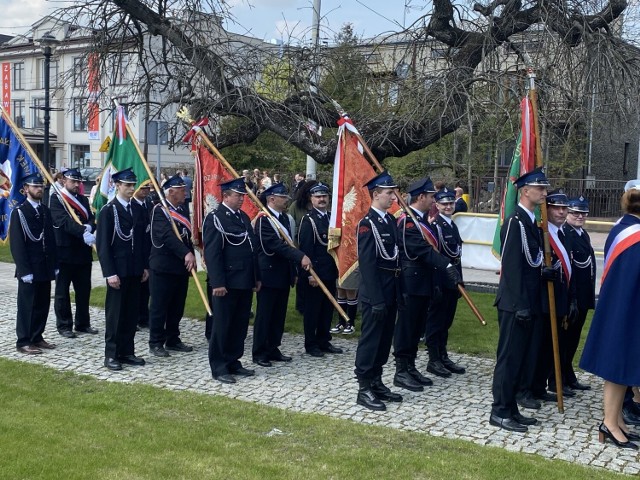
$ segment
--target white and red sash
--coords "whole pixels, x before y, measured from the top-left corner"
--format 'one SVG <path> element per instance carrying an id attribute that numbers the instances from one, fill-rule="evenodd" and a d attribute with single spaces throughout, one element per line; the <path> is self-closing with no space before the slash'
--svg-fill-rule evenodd
<path id="1" fill-rule="evenodd" d="M 423 236 L 432 247 L 438 251 L 439 251 L 439 247 L 437 239 L 433 233 L 426 225 L 419 221 L 418 220 L 418 225 L 421 230 Z M 399 216 L 397 222 L 399 226 L 408 216 L 405 211 Z M 410 220 L 414 220 L 410 217 L 409 218 Z"/>
<path id="2" fill-rule="evenodd" d="M 288 230 L 280 221 L 280 220 L 273 215 L 267 215 L 264 211 L 260 211 L 256 218 L 260 218 L 265 217 L 269 222 L 275 231 L 278 237 L 282 238 L 282 231 L 291 243 L 293 243 L 293 239 L 291 237 Z M 277 222 L 277 226 L 275 222 Z"/>
<path id="3" fill-rule="evenodd" d="M 605 258 L 604 265 L 604 269 L 601 280 L 601 285 L 603 285 L 608 272 L 616 259 L 628 248 L 640 242 L 640 225 L 636 224 L 627 227 L 616 235 Z"/>
<path id="4" fill-rule="evenodd" d="M 191 223 L 189 219 L 178 212 L 170 208 L 170 214 L 172 218 L 182 224 L 191 232 L 192 228 L 192 227 Z"/>
<path id="5" fill-rule="evenodd" d="M 63 197 L 67 204 L 71 206 L 81 218 L 85 223 L 89 218 L 89 214 L 85 207 L 80 203 L 76 197 L 72 195 L 64 188 L 58 189 L 58 194 Z"/>
<path id="6" fill-rule="evenodd" d="M 550 245 L 554 252 L 558 258 L 562 266 L 562 268 L 567 284 L 569 284 L 572 272 L 571 267 L 570 258 L 564 246 L 560 240 L 558 236 L 557 230 L 555 231 L 549 228 L 549 239 Z"/>

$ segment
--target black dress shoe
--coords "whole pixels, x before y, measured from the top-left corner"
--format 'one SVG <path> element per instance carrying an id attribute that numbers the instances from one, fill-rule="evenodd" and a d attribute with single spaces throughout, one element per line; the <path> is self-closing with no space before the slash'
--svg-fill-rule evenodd
<path id="1" fill-rule="evenodd" d="M 122 370 L 122 363 L 117 360 L 113 358 L 105 358 L 104 365 L 104 366 L 110 370 L 117 371 Z"/>
<path id="2" fill-rule="evenodd" d="M 307 354 L 313 357 L 318 357 L 316 358 L 324 357 L 324 352 L 317 348 L 318 349 L 313 349 L 307 350 Z"/>
<path id="3" fill-rule="evenodd" d="M 185 344 L 183 342 L 179 342 L 173 345 L 165 345 L 165 349 L 168 350 L 182 352 L 191 352 L 193 351 L 193 347 Z"/>
<path id="4" fill-rule="evenodd" d="M 491 413 L 489 423 L 492 425 L 506 430 L 520 433 L 524 433 L 528 431 L 528 428 L 511 418 L 502 418 L 492 414 Z"/>
<path id="5" fill-rule="evenodd" d="M 25 346 L 17 347 L 17 351 L 21 353 L 29 355 L 34 355 L 41 354 L 44 352 L 40 349 L 33 345 L 27 345 Z"/>
<path id="6" fill-rule="evenodd" d="M 441 361 L 436 361 L 438 360 L 432 361 L 430 360 L 427 365 L 427 372 L 428 372 L 440 377 L 447 378 L 451 376 L 451 372 L 445 368 Z"/>
<path id="7" fill-rule="evenodd" d="M 221 375 L 214 375 L 213 378 L 221 382 L 222 383 L 229 384 L 233 384 L 237 383 L 237 382 L 233 375 L 229 374 L 223 374 Z"/>
<path id="8" fill-rule="evenodd" d="M 69 330 L 59 330 L 59 334 L 64 337 L 69 339 L 76 338 L 77 336 L 73 331 Z"/>
<path id="9" fill-rule="evenodd" d="M 599 427 L 599 442 L 604 444 L 607 438 L 611 440 L 614 444 L 620 448 L 625 448 L 637 450 L 638 446 L 634 443 L 630 442 L 627 437 L 627 441 L 621 441 L 616 438 L 602 422 Z"/>
<path id="10" fill-rule="evenodd" d="M 429 378 L 420 373 L 415 367 L 411 366 L 409 366 L 408 371 L 411 376 L 419 383 L 424 386 L 431 386 L 433 385 L 433 381 Z"/>
<path id="11" fill-rule="evenodd" d="M 544 393 L 540 394 L 534 394 L 533 397 L 536 400 L 547 402 L 556 402 L 557 400 L 557 396 L 554 392 L 553 394 L 545 391 Z"/>
<path id="12" fill-rule="evenodd" d="M 125 355 L 127 356 L 122 356 L 118 357 L 118 361 L 123 364 L 131 365 L 136 366 L 142 366 L 146 363 L 144 359 L 136 356 L 134 355 Z"/>
<path id="13" fill-rule="evenodd" d="M 232 373 L 232 375 L 235 375 L 245 377 L 254 376 L 255 374 L 255 370 L 247 369 L 243 367 L 241 367 L 230 373 Z"/>
<path id="14" fill-rule="evenodd" d="M 321 348 L 321 351 L 324 352 L 334 354 L 341 354 L 343 353 L 343 349 L 338 347 L 336 347 L 329 343 L 327 346 Z"/>
<path id="15" fill-rule="evenodd" d="M 371 381 L 371 390 L 379 400 L 385 401 L 396 402 L 402 402 L 403 398 L 401 395 L 393 392 L 385 385 L 382 383 L 381 379 L 375 379 Z"/>
<path id="16" fill-rule="evenodd" d="M 149 350 L 151 354 L 152 354 L 158 357 L 170 357 L 170 355 L 165 349 L 163 346 L 151 346 Z"/>
<path id="17" fill-rule="evenodd" d="M 537 424 L 537 419 L 536 419 L 532 417 L 526 417 L 519 413 L 512 415 L 513 420 L 522 425 L 533 425 Z"/>
<path id="18" fill-rule="evenodd" d="M 397 372 L 394 377 L 393 384 L 397 387 L 406 389 L 410 391 L 419 392 L 425 391 L 423 385 L 416 380 L 407 370 L 401 372 Z"/>
<path id="19" fill-rule="evenodd" d="M 280 351 L 277 351 L 277 352 L 270 356 L 269 360 L 281 362 L 291 362 L 293 357 L 282 354 Z"/>
<path id="20" fill-rule="evenodd" d="M 575 397 L 576 395 L 577 394 L 566 386 L 563 386 L 562 391 L 562 393 L 564 398 L 568 398 Z M 555 394 L 557 393 L 555 387 L 556 386 L 551 386 L 550 385 L 549 390 L 551 393 Z"/>
<path id="21" fill-rule="evenodd" d="M 374 411 L 382 411 L 386 410 L 386 405 L 375 395 L 371 389 L 359 389 L 357 397 L 357 404 Z"/>
<path id="22" fill-rule="evenodd" d="M 264 359 L 254 359 L 253 362 L 254 363 L 260 366 L 265 367 L 272 367 L 273 365 L 271 362 L 271 361 Z"/>
<path id="23" fill-rule="evenodd" d="M 81 328 L 76 327 L 75 330 L 77 332 L 81 333 L 94 334 L 98 334 L 99 332 L 99 330 L 90 326 L 86 326 L 88 327 L 79 327 Z"/>
<path id="24" fill-rule="evenodd" d="M 523 408 L 532 409 L 541 409 L 541 403 L 533 398 L 532 396 L 528 395 L 516 395 L 517 404 Z"/>
<path id="25" fill-rule="evenodd" d="M 572 389 L 573 390 L 577 390 L 584 391 L 591 390 L 591 386 L 586 384 L 583 384 L 576 380 L 575 382 L 568 384 L 568 387 Z"/>
<path id="26" fill-rule="evenodd" d="M 56 345 L 48 342 L 43 339 L 43 340 L 32 345 L 34 346 L 41 349 L 46 349 L 50 350 L 56 348 Z"/>
<path id="27" fill-rule="evenodd" d="M 465 368 L 455 363 L 446 356 L 441 359 L 441 361 L 442 365 L 448 370 L 453 373 L 458 374 L 463 374 L 467 371 L 466 370 Z"/>
<path id="28" fill-rule="evenodd" d="M 639 426 L 640 424 L 640 416 L 636 415 L 630 408 L 623 406 L 622 411 L 623 421 L 624 419 L 625 424 L 630 425 Z"/>

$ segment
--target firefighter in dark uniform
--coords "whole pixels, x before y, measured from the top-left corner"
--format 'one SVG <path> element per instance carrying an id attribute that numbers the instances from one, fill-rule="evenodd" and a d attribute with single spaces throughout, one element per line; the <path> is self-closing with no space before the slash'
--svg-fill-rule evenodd
<path id="1" fill-rule="evenodd" d="M 206 216 L 203 227 L 204 257 L 208 272 L 209 284 L 212 290 L 212 330 L 209 345 L 209 361 L 213 377 L 223 383 L 236 383 L 236 376 L 253 376 L 255 372 L 242 366 L 240 360 L 244 352 L 244 343 L 247 336 L 253 293 L 260 290 L 260 272 L 258 266 L 258 245 L 248 215 L 240 209 L 247 193 L 243 177 L 221 184 L 222 202 L 215 211 Z"/>
<path id="2" fill-rule="evenodd" d="M 426 371 L 443 378 L 450 377 L 451 373 L 460 374 L 465 373 L 465 368 L 453 362 L 449 357 L 447 352 L 448 332 L 454 319 L 460 294 L 457 290 L 457 283 L 451 282 L 445 269 L 439 268 L 436 272 L 436 286 L 437 292 L 429 307 L 425 332 L 425 341 L 428 351 L 429 359 Z M 434 195 L 438 212 L 432 224 L 432 229 L 437 236 L 440 253 L 448 258 L 451 265 L 455 267 L 459 275 L 459 282 L 462 282 L 462 268 L 461 264 L 462 246 L 462 241 L 457 227 L 451 218 L 455 208 L 455 191 L 448 189 L 444 187 Z"/>
<path id="3" fill-rule="evenodd" d="M 384 171 L 365 184 L 369 190 L 372 202 L 369 212 L 359 223 L 356 230 L 357 235 L 360 278 L 358 294 L 362 312 L 362 329 L 356 352 L 355 363 L 355 372 L 359 385 L 357 404 L 372 410 L 385 410 L 386 406 L 382 401 L 401 402 L 402 396 L 391 391 L 382 381 L 382 373 L 389 356 L 399 303 L 402 299 L 400 258 L 397 240 L 396 218 L 386 212 L 396 198 L 394 191 L 396 186 L 388 172 Z"/>
<path id="4" fill-rule="evenodd" d="M 298 241 L 299 249 L 311 259 L 314 270 L 320 279 L 335 298 L 336 284 L 338 273 L 336 263 L 327 250 L 329 223 L 329 215 L 327 209 L 329 205 L 329 188 L 322 183 L 318 183 L 310 189 L 311 210 L 301 219 L 298 231 Z M 330 343 L 331 337 L 330 331 L 334 308 L 331 302 L 319 287 L 314 278 L 301 272 L 298 279 L 298 283 L 303 293 L 303 316 L 305 340 L 305 352 L 314 357 L 323 357 L 325 353 L 343 354 L 343 349 L 334 346 Z"/>
<path id="5" fill-rule="evenodd" d="M 98 330 L 90 325 L 89 302 L 91 287 L 91 274 L 93 258 L 92 246 L 95 242 L 95 219 L 87 198 L 79 193 L 79 186 L 83 179 L 78 169 L 67 169 L 63 175 L 63 187 L 51 196 L 50 207 L 56 241 L 59 270 L 56 280 L 54 308 L 58 333 L 68 339 L 76 336 L 72 329 L 74 322 L 69 289 L 72 283 L 75 293 L 75 332 L 97 334 Z M 68 208 L 72 209 L 82 225 L 72 218 Z M 66 200 L 65 204 L 61 196 Z"/>
<path id="6" fill-rule="evenodd" d="M 489 423 L 509 431 L 526 432 L 527 426 L 537 423 L 536 419 L 525 417 L 519 413 L 516 396 L 521 380 L 523 367 L 531 346 L 531 338 L 535 323 L 543 321 L 541 305 L 541 293 L 543 282 L 548 278 L 555 278 L 555 270 L 546 268 L 543 277 L 543 243 L 541 230 L 536 223 L 534 209 L 545 201 L 549 184 L 541 168 L 537 168 L 517 179 L 513 184 L 519 189 L 520 201 L 514 213 L 505 219 L 500 232 L 501 244 L 501 275 L 495 304 L 498 310 L 499 336 L 497 351 L 497 358 L 492 385 L 493 401 Z"/>
<path id="7" fill-rule="evenodd" d="M 151 251 L 149 259 L 150 273 L 150 290 L 151 298 L 149 320 L 149 341 L 150 353 L 161 358 L 170 356 L 167 350 L 182 352 L 191 352 L 194 348 L 183 343 L 180 337 L 179 324 L 183 314 L 191 273 L 196 267 L 189 212 L 183 208 L 186 194 L 184 180 L 177 174 L 165 182 L 162 187 L 169 207 L 169 212 L 161 205 L 156 205 L 152 211 L 151 224 Z M 179 239 L 171 225 L 173 220 L 181 237 Z"/>
<path id="8" fill-rule="evenodd" d="M 99 259 L 103 275 L 106 279 L 107 291 L 105 302 L 105 357 L 104 366 L 110 370 L 122 370 L 122 364 L 137 366 L 145 365 L 144 359 L 135 356 L 134 341 L 137 325 L 140 284 L 149 277 L 147 260 L 144 256 L 146 237 L 146 233 L 139 218 L 144 213 L 131 201 L 138 178 L 130 168 L 113 174 L 112 179 L 116 187 L 116 197 L 105 205 L 100 212 L 96 241 Z"/>
<path id="9" fill-rule="evenodd" d="M 138 217 L 144 228 L 147 240 L 145 244 L 146 248 L 143 254 L 148 261 L 151 247 L 150 232 L 150 215 L 154 205 L 151 198 L 151 183 L 146 183 L 138 187 L 133 196 L 132 205 L 138 205 L 143 214 Z M 138 322 L 138 327 L 143 328 L 148 328 L 149 324 L 149 301 L 150 297 L 149 282 L 148 280 L 141 283 L 140 288 L 140 296 Z"/>
<path id="10" fill-rule="evenodd" d="M 431 380 L 420 373 L 415 366 L 419 341 L 425 330 L 428 309 L 433 293 L 436 267 L 453 275 L 452 282 L 458 281 L 457 271 L 446 257 L 440 254 L 432 245 L 437 245 L 437 239 L 429 228 L 427 215 L 434 200 L 435 189 L 430 177 L 412 183 L 408 189 L 411 200 L 410 208 L 418 221 L 417 225 L 409 215 L 403 213 L 398 220 L 398 241 L 401 258 L 403 283 L 406 293 L 406 307 L 399 312 L 394 334 L 394 353 L 396 364 L 396 372 L 393 385 L 413 391 L 424 391 L 423 387 L 434 384 Z"/>
<path id="11" fill-rule="evenodd" d="M 42 202 L 44 191 L 44 181 L 38 172 L 24 178 L 24 189 L 27 199 L 19 206 L 12 210 L 10 218 L 9 235 L 10 249 L 16 268 L 15 276 L 18 280 L 16 329 L 17 339 L 16 345 L 18 352 L 26 354 L 41 354 L 44 349 L 54 349 L 55 345 L 44 340 L 42 335 L 46 325 L 50 303 L 51 282 L 55 277 L 57 269 L 56 247 L 50 211 Z"/>
<path id="12" fill-rule="evenodd" d="M 532 337 L 530 355 L 525 364 L 521 388 L 517 398 L 520 405 L 526 408 L 540 408 L 541 404 L 538 400 L 549 401 L 556 401 L 556 389 L 548 289 L 546 282 L 542 288 L 542 295 L 541 302 L 544 315 L 542 322 L 535 325 L 534 332 Z M 570 302 L 570 293 L 569 289 L 571 270 L 569 250 L 562 228 L 567 216 L 568 197 L 561 188 L 548 193 L 546 200 L 549 236 L 551 251 L 551 265 L 558 274 L 553 282 L 559 349 L 561 358 L 565 349 L 566 339 L 565 335 Z M 564 398 L 576 396 L 572 390 L 563 387 Z M 547 392 L 547 385 L 551 393 Z"/>
<path id="13" fill-rule="evenodd" d="M 283 183 L 276 183 L 263 192 L 273 220 L 263 214 L 259 215 L 255 223 L 255 233 L 258 239 L 260 277 L 263 285 L 257 295 L 257 306 L 254 326 L 252 354 L 254 363 L 264 367 L 272 367 L 272 361 L 290 362 L 293 358 L 283 354 L 279 349 L 284 331 L 290 288 L 295 284 L 296 274 L 296 265 L 300 265 L 305 272 L 310 268 L 311 261 L 303 252 L 289 245 L 282 237 L 280 231 L 276 229 L 275 220 L 291 240 L 291 230 L 290 221 L 286 211 L 287 204 L 290 198 Z"/>
<path id="14" fill-rule="evenodd" d="M 573 390 L 590 390 L 590 386 L 579 382 L 573 369 L 573 359 L 577 350 L 582 330 L 584 326 L 588 310 L 595 308 L 596 259 L 589 235 L 583 227 L 589 212 L 589 201 L 581 196 L 578 198 L 569 200 L 568 211 L 566 222 L 562 228 L 570 248 L 572 272 L 571 277 L 572 305 L 570 305 L 564 355 L 562 360 L 565 384 Z"/>

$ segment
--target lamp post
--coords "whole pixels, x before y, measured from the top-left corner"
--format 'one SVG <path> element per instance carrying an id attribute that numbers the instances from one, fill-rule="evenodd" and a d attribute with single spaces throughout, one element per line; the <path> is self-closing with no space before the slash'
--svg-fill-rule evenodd
<path id="1" fill-rule="evenodd" d="M 59 42 L 50 32 L 46 32 L 38 42 L 44 56 L 44 91 L 45 95 L 44 114 L 44 139 L 43 163 L 46 169 L 51 173 L 50 156 L 50 149 L 49 145 L 50 137 L 50 114 L 51 110 L 50 103 L 50 61 L 55 49 Z"/>

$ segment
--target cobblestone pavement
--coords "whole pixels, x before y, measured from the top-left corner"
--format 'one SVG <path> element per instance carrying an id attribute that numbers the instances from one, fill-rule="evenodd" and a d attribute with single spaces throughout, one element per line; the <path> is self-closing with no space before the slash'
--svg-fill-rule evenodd
<path id="1" fill-rule="evenodd" d="M 389 403 L 387 412 L 371 412 L 355 404 L 357 386 L 352 372 L 356 343 L 338 336 L 333 343 L 345 350 L 344 354 L 314 358 L 304 354 L 303 338 L 298 335 L 285 335 L 282 351 L 295 357 L 291 363 L 275 363 L 273 368 L 256 367 L 256 377 L 241 379 L 234 385 L 224 385 L 212 379 L 208 363 L 203 322 L 186 319 L 182 321 L 182 340 L 195 347 L 192 353 L 172 353 L 171 358 L 159 358 L 148 355 L 148 330 L 142 330 L 136 337 L 136 352 L 148 361 L 145 367 L 125 367 L 122 372 L 110 372 L 102 366 L 104 343 L 104 311 L 98 308 L 91 308 L 92 325 L 100 329 L 100 335 L 82 335 L 75 339 L 66 339 L 57 334 L 52 310 L 44 337 L 59 347 L 38 356 L 20 355 L 15 348 L 16 281 L 12 278 L 13 266 L 0 263 L 0 293 L 3 299 L 3 311 L 0 320 L 0 356 L 7 358 L 92 376 L 98 379 L 126 383 L 142 383 L 173 390 L 187 390 L 210 395 L 220 395 L 298 412 L 315 413 L 358 422 L 464 440 L 518 452 L 529 453 L 629 474 L 638 474 L 640 470 L 640 454 L 597 443 L 597 428 L 601 415 L 601 381 L 589 375 L 582 375 L 580 380 L 591 384 L 595 389 L 565 400 L 565 415 L 559 414 L 555 404 L 546 403 L 538 412 L 522 410 L 527 415 L 535 415 L 540 423 L 523 435 L 504 431 L 488 425 L 491 397 L 490 389 L 494 360 L 454 354 L 454 360 L 467 366 L 467 373 L 446 379 L 435 378 L 433 386 L 420 393 L 402 391 L 405 400 L 400 404 Z M 250 350 L 252 339 L 250 330 L 243 359 L 245 366 L 252 368 Z M 388 365 L 383 381 L 391 387 L 393 366 Z M 421 351 L 417 366 L 424 371 L 426 364 L 425 353 Z"/>

